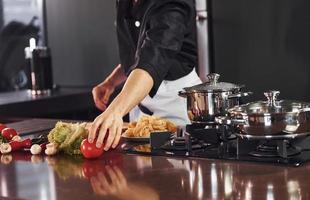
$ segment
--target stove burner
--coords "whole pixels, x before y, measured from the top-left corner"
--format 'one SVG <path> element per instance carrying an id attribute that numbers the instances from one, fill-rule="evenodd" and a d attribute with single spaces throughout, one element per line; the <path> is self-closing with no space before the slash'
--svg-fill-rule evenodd
<path id="1" fill-rule="evenodd" d="M 301 153 L 301 149 L 298 147 L 292 145 L 289 141 L 285 140 L 280 140 L 278 141 L 266 141 L 263 143 L 258 145 L 256 149 L 256 150 L 250 152 L 249 155 L 256 157 L 267 157 L 271 158 L 276 157 L 288 158 L 288 157 L 296 155 Z"/>
<path id="2" fill-rule="evenodd" d="M 206 147 L 210 145 L 198 140 L 198 139 L 191 137 L 176 137 L 169 142 L 168 142 L 162 146 L 161 145 L 161 149 L 168 151 L 185 151 L 201 149 Z"/>
<path id="3" fill-rule="evenodd" d="M 301 136 L 295 137 L 281 137 L 285 134 L 278 133 L 277 137 L 270 138 L 262 137 L 258 138 L 248 137 L 242 137 L 235 132 L 229 127 L 224 127 L 213 124 L 188 124 L 179 134 L 175 135 L 168 132 L 154 133 L 151 134 L 149 142 L 145 142 L 145 144 L 150 144 L 148 149 L 136 145 L 142 145 L 140 144 L 127 142 L 122 148 L 125 152 L 149 155 L 170 156 L 195 157 L 213 159 L 219 159 L 243 161 L 266 163 L 281 164 L 293 166 L 299 166 L 308 161 L 310 161 L 310 152 L 309 148 L 310 144 L 310 133 L 306 133 Z"/>

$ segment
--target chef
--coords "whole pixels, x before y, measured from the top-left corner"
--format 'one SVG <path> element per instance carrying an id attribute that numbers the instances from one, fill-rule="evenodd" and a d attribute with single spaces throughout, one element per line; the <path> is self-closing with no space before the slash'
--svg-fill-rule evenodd
<path id="1" fill-rule="evenodd" d="M 194 0 L 117 0 L 117 32 L 120 60 L 120 64 L 116 66 L 112 73 L 101 83 L 93 88 L 93 96 L 96 106 L 103 111 L 93 122 L 88 139 L 91 143 L 96 142 L 96 147 L 101 147 L 105 139 L 104 148 L 106 151 L 117 146 L 120 140 L 123 123 L 122 117 L 129 112 L 130 121 L 134 121 L 144 114 L 154 115 L 168 119 L 179 125 L 184 125 L 190 122 L 187 115 L 186 99 L 178 96 L 178 92 L 185 87 L 189 87 L 201 83 L 201 82 L 194 68 L 197 64 L 196 36 L 195 25 L 195 9 Z M 124 82 L 123 88 L 110 105 L 107 105 L 109 98 L 116 86 Z"/>

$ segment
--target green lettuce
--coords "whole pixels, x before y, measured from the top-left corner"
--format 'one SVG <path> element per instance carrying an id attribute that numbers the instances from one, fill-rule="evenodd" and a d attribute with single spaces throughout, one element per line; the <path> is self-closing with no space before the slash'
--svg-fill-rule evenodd
<path id="1" fill-rule="evenodd" d="M 50 143 L 56 143 L 59 147 L 60 150 L 65 152 L 67 154 L 73 155 L 77 155 L 81 154 L 80 150 L 80 146 L 83 139 L 87 138 L 88 133 L 86 129 L 80 124 L 76 123 L 76 124 L 60 122 L 57 122 L 55 128 L 51 130 L 48 136 L 48 139 Z"/>

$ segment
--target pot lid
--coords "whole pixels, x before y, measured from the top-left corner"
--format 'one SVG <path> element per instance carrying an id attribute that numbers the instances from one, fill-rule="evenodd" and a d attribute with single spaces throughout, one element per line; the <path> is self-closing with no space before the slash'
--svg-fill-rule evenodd
<path id="1" fill-rule="evenodd" d="M 230 114 L 241 115 L 264 115 L 277 114 L 296 113 L 308 111 L 310 111 L 310 103 L 294 101 L 290 100 L 277 100 L 277 98 L 280 93 L 279 91 L 268 91 L 263 94 L 267 97 L 267 101 L 259 101 L 246 104 L 229 109 L 228 111 Z"/>
<path id="2" fill-rule="evenodd" d="M 184 88 L 185 91 L 188 92 L 217 92 L 230 91 L 244 87 L 244 85 L 239 85 L 231 83 L 223 82 L 218 82 L 220 75 L 215 73 L 213 73 L 207 75 L 208 81 L 204 83 L 189 87 Z"/>

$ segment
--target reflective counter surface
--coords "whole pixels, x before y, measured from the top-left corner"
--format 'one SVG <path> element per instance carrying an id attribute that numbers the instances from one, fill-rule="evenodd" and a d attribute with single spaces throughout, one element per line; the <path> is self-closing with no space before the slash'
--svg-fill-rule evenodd
<path id="1" fill-rule="evenodd" d="M 148 157 L 133 155 L 128 155 L 114 151 L 105 153 L 99 160 L 86 160 L 80 157 L 71 157 L 60 155 L 54 157 L 34 156 L 27 153 L 17 153 L 1 156 L 0 175 L 1 184 L 0 191 L 0 199 L 7 197 L 14 199 L 66 200 L 93 199 L 130 199 L 134 200 L 143 199 L 155 200 L 160 199 L 268 199 L 310 199 L 310 193 L 310 164 L 295 168 L 291 167 L 275 166 L 241 162 L 230 162 L 217 160 L 169 158 L 163 157 Z"/>
<path id="2" fill-rule="evenodd" d="M 276 199 L 310 199 L 310 163 L 297 167 L 276 166 L 268 164 L 261 164 L 242 162 L 232 162 L 219 160 L 178 158 L 170 157 L 149 157 L 137 155 L 128 155 L 117 150 L 113 150 L 106 153 L 97 160 L 88 160 L 81 157 L 74 157 L 59 155 L 52 157 L 42 156 L 34 156 L 26 152 L 17 152 L 7 155 L 0 155 L 0 200 L 5 199 L 15 200 L 19 199 L 38 200 L 90 200 L 94 199 L 147 200 L 168 199 L 166 200 L 187 199 Z M 7 126 L 14 128 L 20 133 L 29 133 L 53 127 L 56 121 L 45 119 L 31 119 L 33 120 L 14 123 Z"/>

